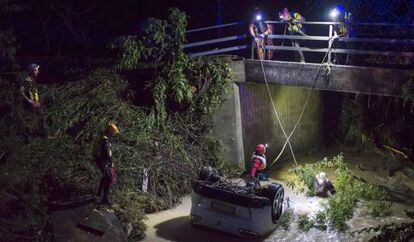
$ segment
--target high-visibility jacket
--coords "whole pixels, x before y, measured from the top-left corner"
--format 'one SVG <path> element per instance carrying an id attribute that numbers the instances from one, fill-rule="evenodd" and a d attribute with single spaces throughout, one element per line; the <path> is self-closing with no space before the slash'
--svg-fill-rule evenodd
<path id="1" fill-rule="evenodd" d="M 27 76 L 25 80 L 26 94 L 28 97 L 30 99 L 34 101 L 39 102 L 40 100 L 37 87 L 35 86 L 35 82 L 33 78 L 29 76 Z"/>
<path id="2" fill-rule="evenodd" d="M 345 11 L 343 12 L 342 13 L 341 24 L 339 24 L 338 29 L 338 34 L 345 35 L 343 36 L 348 36 L 348 35 L 350 31 L 351 26 L 350 25 L 352 18 L 352 14 L 350 12 L 346 11 Z"/>
<path id="3" fill-rule="evenodd" d="M 293 20 L 297 20 L 298 21 L 303 20 L 303 17 L 297 12 L 291 12 L 291 17 L 286 21 L 290 22 L 289 26 L 288 27 L 288 31 L 290 32 L 294 32 L 298 33 L 302 32 L 303 34 L 304 30 L 303 25 L 300 23 L 293 23 Z"/>

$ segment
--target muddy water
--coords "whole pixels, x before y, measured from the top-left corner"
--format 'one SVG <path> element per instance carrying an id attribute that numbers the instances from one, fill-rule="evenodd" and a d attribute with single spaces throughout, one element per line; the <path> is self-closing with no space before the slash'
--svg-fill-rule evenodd
<path id="1" fill-rule="evenodd" d="M 395 202 L 390 210 L 388 215 L 380 218 L 372 216 L 368 207 L 362 203 L 358 203 L 353 216 L 348 222 L 349 228 L 346 232 L 342 233 L 328 229 L 329 230 L 323 231 L 313 228 L 306 233 L 298 228 L 298 216 L 303 215 L 313 216 L 322 208 L 322 204 L 327 201 L 323 198 L 313 197 L 309 198 L 300 193 L 293 191 L 285 186 L 286 196 L 291 202 L 284 212 L 289 211 L 293 212 L 293 217 L 292 222 L 288 230 L 279 227 L 267 238 L 263 241 L 362 241 L 367 241 L 378 233 L 373 232 L 367 233 L 356 233 L 360 230 L 384 224 L 395 223 L 412 222 L 413 220 L 406 216 L 405 210 L 414 211 L 414 205 L 411 203 L 404 203 Z M 398 182 L 392 182 L 393 179 L 389 175 L 389 164 L 374 155 L 365 156 L 357 155 L 350 153 L 345 153 L 344 157 L 353 174 L 375 184 L 383 185 L 390 189 L 405 189 L 414 185 L 414 179 L 405 177 Z M 293 163 L 285 162 L 274 172 L 269 176 L 274 180 L 281 181 L 294 176 L 289 170 L 293 167 Z M 298 160 L 299 164 L 309 163 L 313 163 L 327 157 L 331 157 L 335 154 L 328 152 L 299 158 Z M 335 180 L 336 176 L 333 169 L 323 170 L 331 180 Z M 392 180 L 386 184 L 386 180 Z"/>
<path id="2" fill-rule="evenodd" d="M 303 215 L 314 216 L 321 208 L 326 199 L 315 197 L 308 197 L 285 186 L 285 198 L 289 201 L 287 206 L 285 206 L 285 212 L 289 211 L 293 213 L 293 217 L 288 230 L 279 227 L 272 233 L 264 238 L 252 240 L 242 239 L 228 234 L 202 227 L 192 227 L 189 222 L 188 217 L 191 206 L 191 201 L 189 196 L 184 197 L 181 204 L 175 208 L 155 214 L 149 214 L 147 223 L 148 227 L 146 241 L 157 242 L 155 241 L 206 242 L 210 241 L 215 242 L 262 241 L 268 242 L 279 241 L 366 241 L 373 237 L 376 233 L 363 233 L 359 234 L 354 232 L 365 228 L 377 226 L 381 224 L 409 222 L 414 221 L 405 215 L 404 210 L 414 211 L 414 205 L 408 204 L 395 203 L 388 216 L 377 218 L 371 216 L 368 208 L 360 202 L 354 212 L 354 217 L 348 221 L 349 230 L 344 233 L 330 230 L 323 231 L 313 228 L 306 232 L 298 229 L 298 216 Z M 362 157 L 349 154 L 345 154 L 345 159 L 349 164 L 350 168 L 370 182 L 379 183 L 383 182 L 387 177 L 388 171 L 383 171 L 388 167 L 373 156 Z M 286 162 L 279 166 L 277 170 L 270 174 L 271 182 L 279 182 L 283 184 L 283 180 L 294 175 L 288 170 L 292 167 L 292 163 Z M 331 157 L 335 154 L 329 152 L 298 158 L 299 163 L 312 163 L 322 159 L 325 156 Z M 413 179 L 409 180 L 411 185 L 404 184 L 400 184 L 392 179 L 387 179 L 391 181 L 391 187 L 397 188 L 402 187 L 405 189 L 413 184 Z M 336 178 L 333 170 L 326 170 L 328 177 L 333 180 Z M 407 178 L 402 179 L 398 178 L 401 183 L 407 183 Z"/>

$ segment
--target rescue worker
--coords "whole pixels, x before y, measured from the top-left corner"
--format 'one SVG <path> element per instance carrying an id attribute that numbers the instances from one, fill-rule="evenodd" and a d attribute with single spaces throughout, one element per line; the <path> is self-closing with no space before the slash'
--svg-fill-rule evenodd
<path id="1" fill-rule="evenodd" d="M 270 46 L 274 45 L 272 39 L 268 38 L 268 35 L 272 34 L 272 26 L 269 24 L 264 22 L 265 17 L 260 9 L 261 8 L 256 7 L 254 11 L 253 15 L 250 20 L 249 27 L 249 32 L 252 38 L 252 57 L 253 55 L 253 49 L 256 48 L 257 50 L 257 55 L 259 59 L 265 59 L 271 60 L 273 57 L 273 50 L 267 50 L 267 54 L 264 48 L 264 44 Z"/>
<path id="2" fill-rule="evenodd" d="M 293 35 L 300 35 L 304 36 L 305 34 L 305 30 L 302 24 L 301 23 L 297 23 L 294 21 L 305 21 L 305 18 L 297 12 L 293 11 L 294 12 L 289 12 L 289 11 L 285 6 L 279 13 L 279 17 L 281 21 L 285 21 L 288 25 L 287 29 L 288 34 Z M 300 62 L 305 62 L 305 59 L 302 50 L 298 50 L 297 53 L 298 53 Z M 300 45 L 298 40 L 291 40 L 293 48 L 294 47 L 300 48 Z"/>
<path id="3" fill-rule="evenodd" d="M 322 172 L 321 172 L 315 176 L 315 190 L 316 190 L 315 194 L 318 196 L 322 197 L 326 197 L 328 196 L 328 192 L 332 195 L 334 195 L 336 191 L 335 190 L 333 185 L 326 176 L 326 173 Z"/>
<path id="4" fill-rule="evenodd" d="M 25 135 L 27 139 L 29 135 L 35 133 L 39 132 L 41 136 L 48 136 L 49 139 L 53 137 L 48 135 L 48 129 L 45 120 L 41 107 L 40 98 L 36 83 L 36 80 L 39 75 L 39 70 L 40 66 L 34 63 L 30 63 L 26 68 L 26 75 L 20 87 L 20 93 L 23 98 L 25 111 L 28 111 L 27 120 L 27 125 Z"/>
<path id="5" fill-rule="evenodd" d="M 109 198 L 109 194 L 110 186 L 113 181 L 114 177 L 114 163 L 112 159 L 112 155 L 111 144 L 110 138 L 119 133 L 119 129 L 114 123 L 110 122 L 107 126 L 104 134 L 100 137 L 98 142 L 96 143 L 94 148 L 93 155 L 94 161 L 100 170 L 102 174 L 99 185 L 97 196 L 101 199 L 100 203 L 111 205 L 111 202 Z"/>
<path id="6" fill-rule="evenodd" d="M 349 12 L 346 8 L 341 5 L 337 5 L 335 9 L 333 10 L 335 14 L 334 15 L 332 20 L 337 21 L 342 23 L 334 26 L 334 37 L 344 37 L 348 38 L 351 37 L 355 37 L 354 34 L 354 29 L 352 25 L 353 19 L 351 12 Z M 344 61 L 340 60 L 340 55 L 338 54 L 334 54 L 334 58 L 333 63 L 342 64 L 347 64 L 349 60 L 349 56 L 347 53 Z M 334 44 L 334 47 L 338 46 L 338 42 L 334 40 L 333 46 Z M 345 47 L 349 49 L 349 42 L 345 42 Z"/>
<path id="7" fill-rule="evenodd" d="M 257 144 L 254 152 L 250 160 L 250 174 L 252 178 L 256 178 L 260 180 L 268 180 L 266 173 L 263 172 L 266 168 L 267 163 L 265 154 L 267 145 L 265 144 Z"/>

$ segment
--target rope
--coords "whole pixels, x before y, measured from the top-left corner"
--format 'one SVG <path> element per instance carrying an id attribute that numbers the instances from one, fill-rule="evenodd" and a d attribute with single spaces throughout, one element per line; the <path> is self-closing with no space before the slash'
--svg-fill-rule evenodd
<path id="1" fill-rule="evenodd" d="M 289 143 L 289 147 L 293 158 L 296 164 L 297 164 L 297 162 L 294 154 L 293 149 L 290 142 L 286 132 L 285 129 L 284 129 L 278 114 L 276 107 L 275 107 L 273 99 L 271 95 L 270 90 L 265 73 L 263 63 L 263 56 L 260 56 L 259 54 L 260 65 L 261 63 L 261 68 L 264 78 L 266 86 L 267 91 L 272 104 L 273 109 L 276 116 L 276 118 L 284 135 L 287 140 L 287 143 Z M 283 149 L 281 153 L 278 155 L 277 160 L 280 156 L 284 149 Z M 258 44 L 257 48 L 259 49 L 259 45 L 256 41 L 257 46 Z M 262 45 L 264 42 L 265 41 L 262 41 Z M 286 143 L 285 144 L 286 146 Z"/>
<path id="2" fill-rule="evenodd" d="M 298 119 L 296 122 L 294 127 L 288 137 L 282 125 L 280 120 L 271 95 L 263 65 L 263 59 L 260 55 L 259 58 L 261 64 L 261 68 L 264 78 L 267 90 L 278 122 L 284 135 L 286 139 L 282 148 L 278 155 L 274 160 L 272 163 L 270 163 L 267 169 L 270 170 L 270 169 L 276 162 L 281 156 L 285 149 L 287 144 L 289 144 L 289 147 L 296 166 L 298 166 L 298 164 L 294 154 L 293 149 L 290 142 L 290 139 L 293 134 L 298 126 L 300 121 L 303 116 L 305 110 L 309 101 L 311 93 L 313 90 L 315 86 L 319 76 L 321 69 L 322 65 L 325 61 L 333 46 L 333 44 L 331 44 L 328 50 L 323 58 L 320 66 L 319 66 L 315 77 L 310 90 L 308 92 L 305 102 Z M 327 63 L 323 66 L 331 67 L 328 65 L 331 63 Z M 333 37 L 333 41 L 334 41 L 338 38 L 337 37 Z"/>

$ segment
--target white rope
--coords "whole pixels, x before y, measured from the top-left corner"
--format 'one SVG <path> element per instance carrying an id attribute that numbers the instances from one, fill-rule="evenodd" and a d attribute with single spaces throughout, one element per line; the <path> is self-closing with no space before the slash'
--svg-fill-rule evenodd
<path id="1" fill-rule="evenodd" d="M 261 63 L 261 68 L 264 78 L 266 86 L 267 91 L 272 104 L 273 109 L 277 120 L 285 138 L 287 139 L 284 147 L 282 151 L 278 156 L 277 159 L 280 157 L 282 152 L 283 152 L 286 145 L 288 143 L 293 158 L 296 164 L 297 164 L 297 162 L 294 154 L 293 149 L 290 142 L 286 132 L 285 129 L 284 129 L 280 119 L 276 108 L 271 94 L 264 69 L 263 62 L 263 54 L 261 57 L 259 54 L 260 65 Z M 258 43 L 256 42 L 258 50 L 260 48 Z M 262 43 L 263 45 L 264 40 L 263 38 Z"/>
<path id="2" fill-rule="evenodd" d="M 298 126 L 300 121 L 303 116 L 305 110 L 309 101 L 311 93 L 313 90 L 317 81 L 322 65 L 327 57 L 332 48 L 333 44 L 332 44 L 326 53 L 323 59 L 322 60 L 321 64 L 318 68 L 315 78 L 312 84 L 311 88 L 308 92 L 304 105 L 301 111 L 301 113 L 288 137 L 282 125 L 280 120 L 271 95 L 263 65 L 263 60 L 261 56 L 259 56 L 259 60 L 261 64 L 261 67 L 269 97 L 271 101 L 277 120 L 286 139 L 282 148 L 278 155 L 270 165 L 269 163 L 268 169 L 270 169 L 282 155 L 285 149 L 287 144 L 289 144 L 289 147 L 293 158 L 295 162 L 296 166 L 298 166 L 298 164 L 294 154 L 293 149 L 290 142 L 290 139 L 293 134 Z M 329 66 L 330 63 L 327 63 L 327 64 L 323 66 Z M 258 48 L 259 50 L 259 46 L 257 46 Z M 335 37 L 334 40 L 336 39 Z"/>

